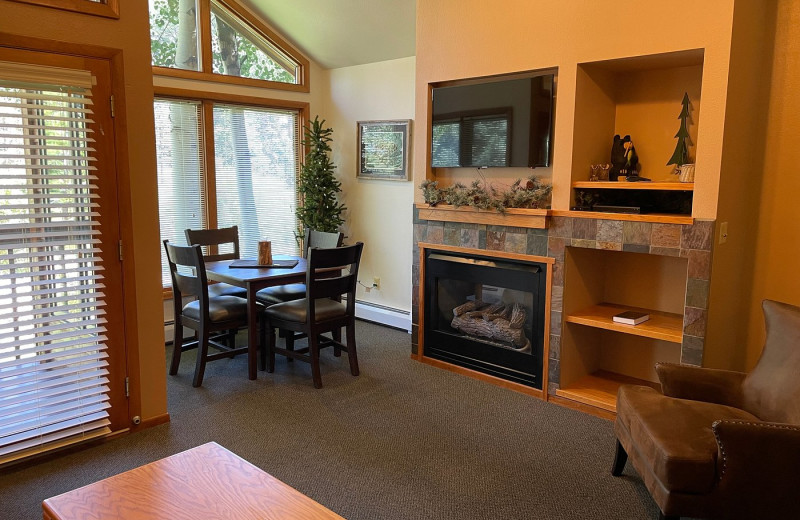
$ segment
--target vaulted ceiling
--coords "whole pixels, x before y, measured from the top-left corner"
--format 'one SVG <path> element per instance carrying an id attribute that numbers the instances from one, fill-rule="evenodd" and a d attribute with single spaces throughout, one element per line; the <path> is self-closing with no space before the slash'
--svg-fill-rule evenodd
<path id="1" fill-rule="evenodd" d="M 416 0 L 241 0 L 283 36 L 311 59 L 326 68 L 336 68 L 390 60 L 415 55 L 415 22 Z"/>

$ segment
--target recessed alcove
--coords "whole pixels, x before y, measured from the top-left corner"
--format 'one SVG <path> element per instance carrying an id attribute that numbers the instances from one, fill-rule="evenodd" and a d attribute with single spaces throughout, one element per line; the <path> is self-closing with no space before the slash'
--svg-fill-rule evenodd
<path id="1" fill-rule="evenodd" d="M 609 162 L 614 134 L 630 135 L 636 149 L 641 167 L 640 175 L 658 183 L 678 183 L 674 165 L 667 165 L 676 144 L 675 135 L 680 123 L 678 118 L 684 93 L 688 94 L 690 102 L 690 115 L 688 128 L 690 137 L 689 156 L 694 159 L 698 143 L 704 50 L 692 50 L 611 60 L 579 63 L 577 68 L 574 131 L 571 177 L 572 187 L 589 180 L 590 165 Z M 679 192 L 693 192 L 693 185 L 667 187 L 661 194 L 666 198 L 678 196 Z"/>
<path id="2" fill-rule="evenodd" d="M 680 362 L 687 277 L 687 259 L 683 257 L 569 247 L 565 251 L 563 320 L 565 324 L 561 341 L 560 362 L 560 388 L 555 392 L 558 396 L 615 411 L 616 391 L 620 383 L 656 384 L 657 378 L 653 367 L 657 361 Z M 638 325 L 624 325 L 613 322 L 613 315 L 626 310 L 641 310 L 650 314 L 650 320 Z"/>

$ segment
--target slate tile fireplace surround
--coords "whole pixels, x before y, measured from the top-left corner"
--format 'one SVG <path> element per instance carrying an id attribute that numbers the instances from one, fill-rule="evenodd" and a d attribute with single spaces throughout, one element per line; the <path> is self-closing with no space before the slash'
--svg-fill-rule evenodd
<path id="1" fill-rule="evenodd" d="M 425 320 L 421 315 L 421 274 L 424 270 L 419 252 L 437 246 L 469 249 L 490 256 L 495 253 L 540 257 L 550 261 L 551 277 L 547 291 L 548 316 L 546 326 L 544 388 L 542 398 L 555 397 L 561 386 L 561 363 L 562 321 L 568 321 L 564 316 L 565 262 L 566 251 L 570 248 L 639 253 L 675 258 L 685 263 L 686 283 L 681 326 L 679 320 L 677 338 L 672 338 L 680 363 L 699 366 L 702 362 L 706 326 L 714 221 L 696 219 L 693 224 L 678 224 L 606 219 L 577 218 L 569 216 L 550 216 L 547 228 L 531 228 L 463 222 L 445 222 L 420 218 L 420 209 L 415 204 L 414 217 L 412 284 L 412 355 L 421 361 L 427 360 L 419 356 L 420 326 Z"/>

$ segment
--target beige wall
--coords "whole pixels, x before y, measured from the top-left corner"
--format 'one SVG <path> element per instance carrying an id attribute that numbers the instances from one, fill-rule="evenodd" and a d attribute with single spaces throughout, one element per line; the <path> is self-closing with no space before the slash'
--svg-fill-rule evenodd
<path id="1" fill-rule="evenodd" d="M 347 242 L 363 241 L 365 245 L 360 272 L 360 280 L 370 286 L 374 277 L 381 277 L 381 287 L 367 292 L 360 286 L 356 297 L 361 301 L 370 302 L 405 311 L 411 311 L 411 278 L 412 208 L 414 187 L 423 177 L 411 170 L 408 181 L 388 181 L 356 179 L 356 121 L 376 120 L 414 119 L 414 81 L 415 57 L 400 59 L 327 71 L 328 90 L 324 110 L 321 115 L 333 129 L 332 157 L 337 167 L 337 175 L 342 183 L 343 201 L 348 208 L 344 229 Z M 411 136 L 417 132 L 417 126 L 412 122 Z M 415 153 L 411 148 L 412 164 Z"/>
<path id="2" fill-rule="evenodd" d="M 727 90 L 733 0 L 653 2 L 634 2 L 623 5 L 611 0 L 594 1 L 534 2 L 527 0 L 506 0 L 491 2 L 476 0 L 419 0 L 417 14 L 416 131 L 414 167 L 419 181 L 426 170 L 427 154 L 428 83 L 554 67 L 558 67 L 558 78 L 552 175 L 554 187 L 553 209 L 569 209 L 574 128 L 585 123 L 575 119 L 577 68 L 579 63 L 701 48 L 705 49 L 702 91 L 702 124 L 698 126 L 697 175 L 694 209 L 694 217 L 712 218 L 716 215 L 717 187 L 720 173 Z M 463 173 L 470 181 L 475 173 L 466 169 Z M 416 189 L 415 200 L 422 201 L 421 193 Z"/>
<path id="3" fill-rule="evenodd" d="M 752 296 L 750 300 L 748 346 L 746 358 L 747 368 L 753 367 L 760 354 L 764 339 L 764 328 L 760 302 L 766 297 L 800 306 L 800 222 L 798 218 L 798 195 L 800 191 L 800 173 L 797 166 L 800 162 L 800 147 L 797 142 L 800 131 L 800 13 L 800 0 L 778 0 L 771 77 L 767 78 L 770 88 L 765 145 L 759 157 L 763 174 L 757 235 L 757 244 L 753 272 Z M 757 200 L 748 200 L 749 205 Z"/>
<path id="4" fill-rule="evenodd" d="M 708 319 L 703 365 L 711 367 L 744 371 L 747 346 L 748 324 L 746 317 L 752 300 L 751 281 L 754 265 L 758 208 L 756 204 L 764 171 L 763 166 L 764 140 L 768 99 L 773 27 L 775 22 L 774 3 L 757 0 L 737 0 L 735 7 L 726 112 L 715 243 L 713 253 Z M 727 223 L 727 240 L 721 244 L 720 235 L 722 223 Z"/>
<path id="5" fill-rule="evenodd" d="M 160 280 L 156 175 L 152 101 L 153 95 L 150 61 L 149 26 L 147 1 L 121 2 L 119 20 L 108 19 L 41 7 L 2 1 L 0 5 L 0 33 L 80 44 L 87 44 L 122 50 L 124 71 L 125 116 L 127 120 L 127 156 L 127 166 L 130 172 L 130 192 L 121 192 L 122 206 L 129 205 L 132 210 L 132 243 L 126 244 L 126 261 L 132 265 L 135 279 L 135 300 L 126 295 L 128 336 L 137 338 L 136 343 L 128 342 L 131 389 L 139 389 L 139 395 L 132 395 L 130 413 L 146 420 L 166 413 L 166 393 Z"/>

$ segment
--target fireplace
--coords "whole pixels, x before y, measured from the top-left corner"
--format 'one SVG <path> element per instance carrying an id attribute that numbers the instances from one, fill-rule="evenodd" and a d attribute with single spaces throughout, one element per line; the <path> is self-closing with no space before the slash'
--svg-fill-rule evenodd
<path id="1" fill-rule="evenodd" d="M 547 263 L 432 249 L 426 249 L 424 256 L 424 290 L 423 295 L 424 317 L 424 356 L 456 365 L 538 389 L 542 389 L 542 375 L 546 301 Z"/>

